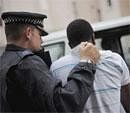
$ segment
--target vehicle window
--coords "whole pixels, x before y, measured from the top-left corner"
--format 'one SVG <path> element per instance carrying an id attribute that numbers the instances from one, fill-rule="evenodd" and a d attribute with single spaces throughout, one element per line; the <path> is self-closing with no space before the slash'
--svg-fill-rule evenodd
<path id="1" fill-rule="evenodd" d="M 126 35 L 121 37 L 121 42 L 124 56 L 125 60 L 130 68 L 130 35 Z"/>
<path id="2" fill-rule="evenodd" d="M 46 45 L 44 46 L 45 50 L 45 51 L 49 51 L 51 58 L 52 62 L 58 59 L 63 56 L 64 56 L 65 50 L 65 43 L 63 42 L 58 42 L 60 43 L 55 43 Z"/>
<path id="3" fill-rule="evenodd" d="M 0 47 L 0 56 L 2 54 L 5 49 L 5 47 Z"/>
<path id="4" fill-rule="evenodd" d="M 100 39 L 95 39 L 96 45 L 97 48 L 101 50 L 102 48 L 101 44 L 102 40 L 102 38 L 98 38 Z"/>

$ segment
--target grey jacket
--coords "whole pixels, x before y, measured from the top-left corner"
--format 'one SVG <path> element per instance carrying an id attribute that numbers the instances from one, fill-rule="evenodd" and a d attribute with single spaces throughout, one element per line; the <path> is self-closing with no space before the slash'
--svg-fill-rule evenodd
<path id="1" fill-rule="evenodd" d="M 51 77 L 50 73 L 48 68 L 44 62 L 41 58 L 35 55 L 30 51 L 13 45 L 7 45 L 6 50 L 0 58 L 0 111 L 3 112 L 9 111 L 12 112 L 81 112 L 83 109 L 84 105 L 90 94 L 93 90 L 93 84 L 95 69 L 94 65 L 85 63 L 79 63 L 71 72 L 68 78 L 68 82 L 63 88 L 60 81 L 56 79 Z"/>

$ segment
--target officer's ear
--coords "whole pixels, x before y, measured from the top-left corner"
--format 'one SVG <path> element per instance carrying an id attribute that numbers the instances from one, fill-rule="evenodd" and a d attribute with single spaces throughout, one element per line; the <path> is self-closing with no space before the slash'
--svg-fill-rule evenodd
<path id="1" fill-rule="evenodd" d="M 27 28 L 26 26 L 25 33 L 26 37 L 25 35 L 26 39 L 27 40 L 31 40 L 33 30 L 32 29 L 29 25 Z"/>

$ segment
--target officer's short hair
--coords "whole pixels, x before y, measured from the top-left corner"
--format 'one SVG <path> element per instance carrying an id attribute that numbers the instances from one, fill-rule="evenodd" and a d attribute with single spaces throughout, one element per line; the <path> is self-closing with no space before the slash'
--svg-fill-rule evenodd
<path id="1" fill-rule="evenodd" d="M 20 24 L 15 25 L 17 24 L 9 24 L 5 26 L 5 32 L 7 40 L 8 41 L 9 40 L 16 41 L 20 39 L 23 34 L 24 30 L 28 27 L 34 28 L 34 27 L 30 25 Z"/>
<path id="2" fill-rule="evenodd" d="M 92 39 L 93 37 L 93 33 L 94 33 L 93 29 L 89 23 L 90 22 L 85 21 L 87 20 L 81 19 L 77 19 L 73 21 L 67 26 L 67 36 L 69 43 L 69 44 L 71 47 L 72 48 L 76 46 L 82 42 L 84 41 L 88 41 Z"/>

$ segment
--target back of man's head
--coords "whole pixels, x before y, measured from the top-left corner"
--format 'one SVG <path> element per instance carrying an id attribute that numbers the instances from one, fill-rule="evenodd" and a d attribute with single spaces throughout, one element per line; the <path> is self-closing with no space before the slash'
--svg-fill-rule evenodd
<path id="1" fill-rule="evenodd" d="M 84 41 L 88 41 L 94 43 L 95 45 L 94 40 L 94 33 L 93 29 L 89 23 L 90 22 L 85 21 L 87 20 L 81 19 L 77 19 L 73 21 L 68 25 L 67 30 L 67 36 L 69 43 L 70 47 L 73 48 L 79 44 Z"/>

